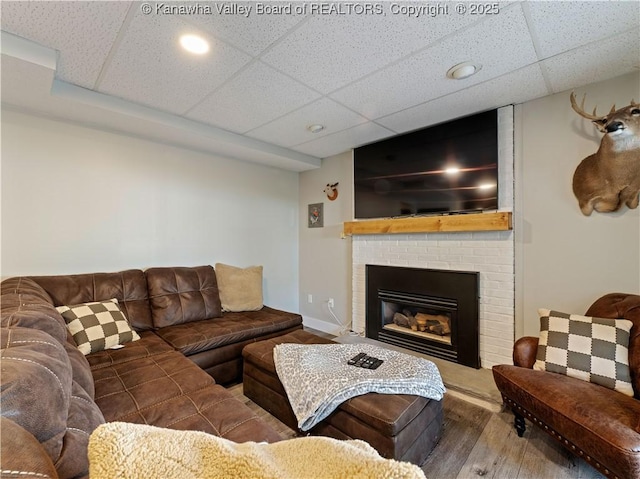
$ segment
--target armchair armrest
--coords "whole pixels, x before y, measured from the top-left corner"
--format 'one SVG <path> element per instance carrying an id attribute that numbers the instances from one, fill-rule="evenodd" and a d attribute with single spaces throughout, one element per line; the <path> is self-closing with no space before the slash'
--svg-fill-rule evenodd
<path id="1" fill-rule="evenodd" d="M 526 336 L 517 340 L 514 345 L 513 354 L 513 361 L 515 366 L 517 366 L 532 369 L 536 359 L 538 344 L 538 338 Z"/>

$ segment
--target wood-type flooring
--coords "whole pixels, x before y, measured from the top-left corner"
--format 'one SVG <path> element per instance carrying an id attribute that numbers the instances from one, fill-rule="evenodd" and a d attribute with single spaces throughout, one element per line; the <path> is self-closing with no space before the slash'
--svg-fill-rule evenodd
<path id="1" fill-rule="evenodd" d="M 476 478 L 533 479 L 598 479 L 604 477 L 583 461 L 573 456 L 540 429 L 527 422 L 527 430 L 523 438 L 518 437 L 513 426 L 513 415 L 508 411 L 494 412 L 447 393 L 444 399 L 445 417 L 441 439 L 422 467 L 427 479 L 472 479 Z M 231 386 L 230 391 L 286 438 L 296 437 L 296 433 L 243 395 L 242 384 Z"/>

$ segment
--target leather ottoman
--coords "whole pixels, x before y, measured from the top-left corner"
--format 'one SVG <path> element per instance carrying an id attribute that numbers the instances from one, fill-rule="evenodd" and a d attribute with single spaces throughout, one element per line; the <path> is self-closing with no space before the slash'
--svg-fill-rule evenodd
<path id="1" fill-rule="evenodd" d="M 348 400 L 326 418 L 306 433 L 331 437 L 339 439 L 360 439 L 366 441 L 384 457 L 411 462 L 421 466 L 441 437 L 443 417 L 442 402 L 422 397 L 410 395 L 369 393 Z M 245 346 L 243 350 L 244 364 L 243 381 L 244 395 L 294 430 L 298 430 L 297 421 L 283 387 L 277 376 L 273 358 L 273 349 L 275 345 L 285 343 L 314 344 L 326 344 L 334 342 L 302 330 L 298 330 L 285 335 L 261 341 Z"/>

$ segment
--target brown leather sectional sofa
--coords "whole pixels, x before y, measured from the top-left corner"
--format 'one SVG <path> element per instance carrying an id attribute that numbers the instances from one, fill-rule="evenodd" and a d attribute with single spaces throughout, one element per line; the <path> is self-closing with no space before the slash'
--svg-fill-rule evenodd
<path id="1" fill-rule="evenodd" d="M 599 385 L 551 372 L 533 370 L 538 346 L 538 337 L 523 337 L 516 342 L 513 353 L 514 365 L 500 365 L 493 368 L 494 378 L 505 403 L 515 413 L 515 426 L 521 437 L 525 430 L 525 418 L 531 421 L 553 437 L 574 454 L 583 458 L 606 476 L 628 479 L 640 478 L 640 295 L 612 293 L 599 298 L 586 312 L 585 316 L 629 320 L 633 322 L 630 336 L 629 353 L 629 362 L 634 395 L 631 397 Z"/>
<path id="2" fill-rule="evenodd" d="M 284 334 L 302 328 L 302 316 L 265 307 L 255 312 L 222 313 L 214 268 L 210 266 L 191 268 L 157 268 L 93 274 L 10 278 L 1 283 L 0 344 L 2 351 L 1 401 L 2 407 L 2 477 L 46 477 L 77 478 L 88 476 L 87 450 L 89 434 L 104 421 L 124 421 L 184 430 L 200 430 L 239 442 L 281 440 L 280 435 L 220 385 L 242 378 L 242 349 L 246 344 Z M 107 300 L 116 297 L 126 317 L 142 339 L 127 344 L 121 349 L 109 349 L 84 356 L 77 348 L 56 306 Z"/>

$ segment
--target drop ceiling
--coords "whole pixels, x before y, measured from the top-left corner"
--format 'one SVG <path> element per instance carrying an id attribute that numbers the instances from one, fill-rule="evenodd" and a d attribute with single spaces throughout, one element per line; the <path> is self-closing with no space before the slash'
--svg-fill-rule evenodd
<path id="1" fill-rule="evenodd" d="M 532 1 L 498 3 L 492 14 L 471 14 L 473 3 L 378 2 L 261 2 L 265 5 L 292 6 L 292 13 L 260 13 L 256 2 L 203 2 L 1 1 L 0 6 L 2 33 L 2 108 L 29 112 L 116 132 L 295 171 L 317 168 L 324 158 L 367 143 L 479 111 L 518 103 L 640 70 L 640 1 Z M 210 51 L 201 57 L 188 54 L 179 47 L 178 38 L 185 33 L 196 33 L 209 41 Z M 458 81 L 445 77 L 449 67 L 468 60 L 483 65 L 479 73 Z M 438 6 L 435 15 L 403 15 L 404 6 Z M 314 134 L 306 127 L 320 123 L 326 128 Z M 368 4 L 377 11 L 371 14 L 360 13 Z M 457 13 L 457 4 L 465 4 L 466 14 Z"/>

